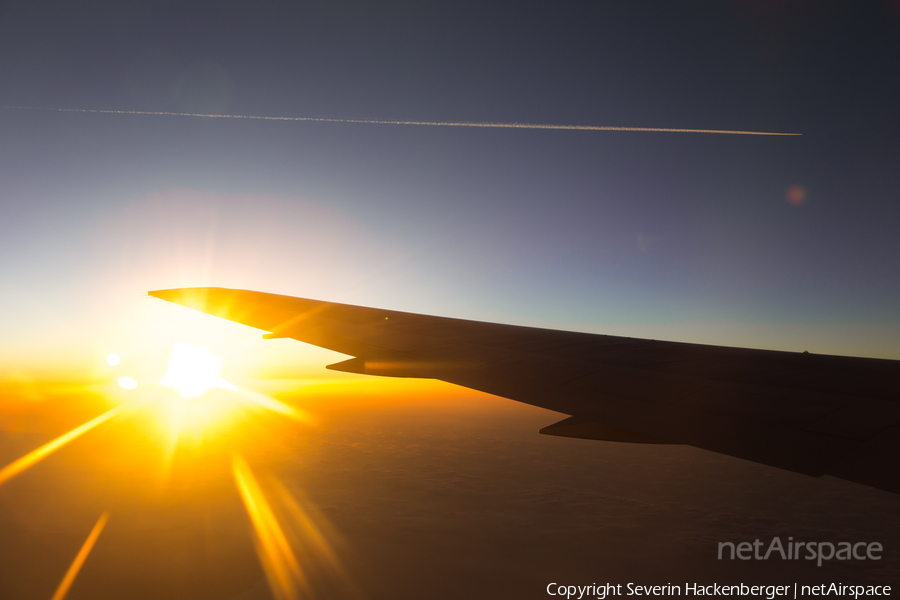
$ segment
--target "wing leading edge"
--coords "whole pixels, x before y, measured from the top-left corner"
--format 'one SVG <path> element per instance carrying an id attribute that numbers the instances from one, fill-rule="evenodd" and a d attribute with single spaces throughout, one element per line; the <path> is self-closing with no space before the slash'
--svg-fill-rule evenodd
<path id="1" fill-rule="evenodd" d="M 900 460 L 900 361 L 830 356 L 687 344 L 488 323 L 371 308 L 249 291 L 220 288 L 182 288 L 153 291 L 149 295 L 269 332 L 265 338 L 292 338 L 354 357 L 327 367 L 346 372 L 385 376 L 433 378 L 567 414 L 571 417 L 541 430 L 545 434 L 624 442 L 685 444 L 813 476 L 830 475 L 900 494 L 900 479 L 895 468 Z"/>

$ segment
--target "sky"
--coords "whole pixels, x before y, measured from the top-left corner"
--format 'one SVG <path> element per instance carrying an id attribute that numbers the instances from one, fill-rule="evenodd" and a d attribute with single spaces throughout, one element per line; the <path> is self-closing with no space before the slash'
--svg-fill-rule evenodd
<path id="1" fill-rule="evenodd" d="M 126 304 L 150 330 L 160 323 L 144 291 L 181 285 L 223 285 L 457 317 L 698 342 L 898 358 L 897 139 L 897 5 L 877 2 L 736 2 L 568 4 L 316 3 L 3 3 L 0 102 L 5 106 L 239 114 L 262 116 L 728 129 L 804 133 L 802 137 L 483 129 L 213 119 L 1 109 L 2 168 L 2 355 L 19 370 L 32 371 L 45 356 L 62 365 L 92 338 L 115 346 Z M 801 186 L 804 198 L 797 207 L 785 199 L 790 186 Z"/>
<path id="2" fill-rule="evenodd" d="M 241 288 L 452 317 L 699 343 L 900 359 L 900 112 L 900 3 L 885 1 L 489 2 L 28 2 L 0 2 L 0 372 L 3 454 L 10 460 L 124 399 L 114 380 L 124 374 L 150 384 L 161 376 L 175 341 L 202 344 L 224 358 L 223 377 L 291 400 L 290 385 L 357 385 L 322 368 L 343 356 L 284 340 L 262 342 L 257 331 L 150 299 L 147 290 L 205 285 Z M 609 465 L 602 453 L 533 434 L 557 415 L 510 403 L 498 404 L 487 438 L 465 429 L 456 454 L 446 453 L 442 406 L 456 406 L 460 422 L 475 423 L 489 397 L 409 382 L 360 407 L 341 395 L 345 415 L 369 415 L 391 433 L 335 429 L 315 430 L 315 443 L 345 452 L 322 460 L 340 463 L 348 482 L 363 468 L 354 443 L 384 454 L 379 438 L 407 447 L 400 422 L 420 410 L 433 461 L 456 474 L 477 467 L 487 439 L 503 452 L 560 452 L 557 464 Z M 678 128 L 803 133 L 791 137 L 708 134 L 477 128 L 78 112 L 100 110 L 340 119 Z M 393 501 L 420 506 L 443 489 L 439 483 L 381 497 L 380 522 L 388 522 Z M 377 531 L 359 521 L 336 520 L 365 562 L 378 556 L 365 541 Z M 56 530 L 47 518 L 7 518 L 7 538 L 34 542 L 34 530 Z M 878 516 L 897 503 L 837 486 L 834 497 L 849 497 Z M 687 483 L 666 486 L 697 511 L 709 509 Z M 429 552 L 381 532 L 408 560 Z M 518 515 L 525 522 L 557 500 L 539 497 Z M 390 450 L 406 474 L 420 469 L 413 453 Z M 506 468 L 499 463 L 480 481 L 505 501 L 495 476 Z M 376 576 L 360 584 L 375 598 L 389 593 Z M 643 465 L 634 449 L 615 449 L 625 465 Z M 52 475 L 30 475 L 38 489 L 55 490 Z M 267 454 L 285 481 L 303 478 Z M 246 590 L 264 580 L 258 566 L 248 568 Z M 85 442 L 84 456 L 103 456 L 100 442 Z M 108 353 L 119 352 L 123 365 L 113 370 L 104 362 Z M 790 511 L 770 518 L 790 525 L 802 517 Z M 738 497 L 748 476 L 742 470 L 731 488 Z M 600 494 L 595 480 L 571 494 Z M 319 499 L 344 506 L 357 495 Z M 813 489 L 789 478 L 793 495 Z M 512 530 L 484 528 L 496 541 Z M 681 465 L 702 459 L 674 451 Z M 241 536 L 237 556 L 254 552 Z M 696 526 L 696 540 L 719 531 Z M 676 561 L 670 545 L 656 556 Z M 844 532 L 870 526 L 847 521 Z"/>

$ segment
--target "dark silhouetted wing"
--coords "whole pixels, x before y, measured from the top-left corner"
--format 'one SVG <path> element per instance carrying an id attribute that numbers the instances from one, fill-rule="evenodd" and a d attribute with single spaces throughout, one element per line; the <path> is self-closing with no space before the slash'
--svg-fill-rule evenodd
<path id="1" fill-rule="evenodd" d="M 571 417 L 540 431 L 547 434 L 624 442 L 685 444 L 813 476 L 826 474 L 897 493 L 900 489 L 897 467 L 900 456 L 900 361 L 830 356 L 677 343 L 496 324 L 370 308 L 249 291 L 218 288 L 185 288 L 150 292 L 150 295 L 269 332 L 265 337 L 292 338 L 355 357 L 328 367 L 343 371 L 386 376 L 434 378 L 567 414 Z"/>

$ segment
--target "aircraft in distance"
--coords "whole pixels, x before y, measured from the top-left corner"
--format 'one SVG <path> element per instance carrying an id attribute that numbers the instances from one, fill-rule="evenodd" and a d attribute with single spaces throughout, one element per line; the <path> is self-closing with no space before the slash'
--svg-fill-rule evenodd
<path id="1" fill-rule="evenodd" d="M 269 332 L 264 338 L 291 338 L 354 357 L 326 368 L 352 373 L 397 377 L 433 378 L 563 413 L 572 416 L 540 430 L 544 434 L 606 441 L 688 445 L 816 477 L 828 475 L 900 494 L 900 361 L 724 347 L 561 331 L 423 315 L 243 290 L 207 287 L 151 291 L 149 295 Z"/>

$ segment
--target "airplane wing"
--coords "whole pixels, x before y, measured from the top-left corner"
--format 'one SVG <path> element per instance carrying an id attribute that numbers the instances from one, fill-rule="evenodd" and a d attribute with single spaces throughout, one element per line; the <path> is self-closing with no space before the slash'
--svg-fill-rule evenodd
<path id="1" fill-rule="evenodd" d="M 251 291 L 220 288 L 183 288 L 149 292 L 152 296 L 267 331 L 266 338 L 292 338 L 354 357 L 327 367 L 344 372 L 386 376 L 433 378 L 567 414 L 572 416 L 541 430 L 541 434 L 624 442 L 684 444 L 813 476 L 829 475 L 900 494 L 900 361 L 769 351 L 639 339 L 489 323 L 362 307 Z"/>

